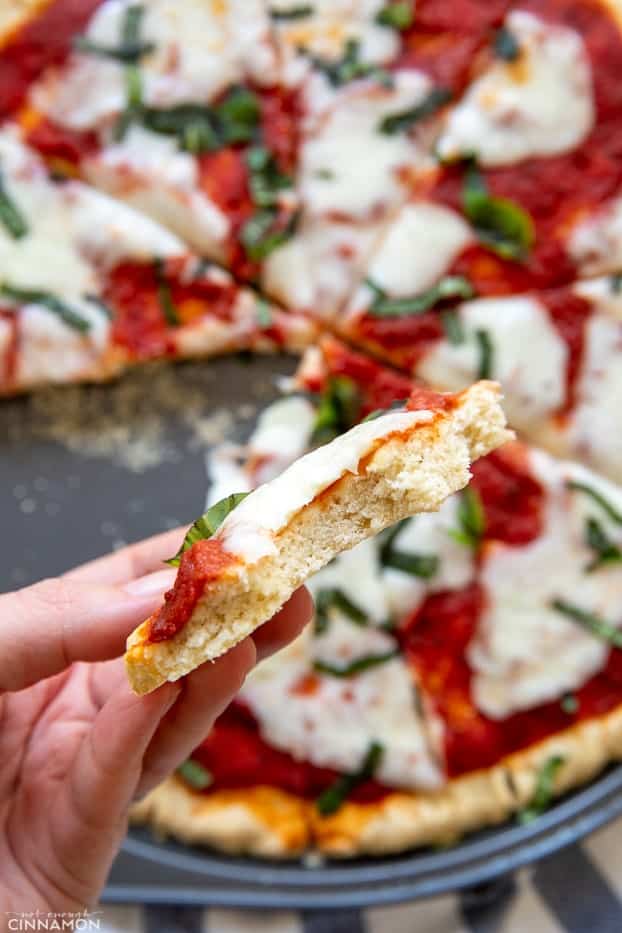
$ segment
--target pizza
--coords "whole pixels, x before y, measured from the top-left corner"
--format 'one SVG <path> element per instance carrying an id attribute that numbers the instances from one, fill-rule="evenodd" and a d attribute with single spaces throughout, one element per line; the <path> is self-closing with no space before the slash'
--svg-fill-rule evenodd
<path id="1" fill-rule="evenodd" d="M 299 458 L 273 480 L 247 496 L 231 493 L 193 524 L 173 562 L 179 566 L 175 582 L 159 611 L 134 631 L 128 639 L 125 660 L 130 682 L 136 693 L 147 693 L 167 681 L 175 681 L 206 661 L 219 657 L 274 615 L 303 582 L 339 554 L 396 522 L 418 513 L 438 509 L 443 500 L 468 483 L 470 463 L 499 446 L 509 438 L 495 383 L 479 382 L 458 395 L 436 393 L 426 389 L 415 388 L 400 410 L 381 412 Z"/>
<path id="2" fill-rule="evenodd" d="M 556 459 L 540 450 L 512 441 L 474 463 L 469 488 L 450 496 L 438 511 L 407 519 L 336 557 L 309 581 L 316 607 L 314 623 L 292 645 L 259 666 L 188 762 L 138 806 L 135 817 L 185 841 L 209 843 L 228 850 L 285 858 L 312 847 L 333 857 L 394 852 L 414 845 L 448 843 L 470 829 L 502 821 L 517 811 L 521 820 L 533 819 L 556 796 L 597 773 L 609 760 L 622 758 L 622 639 L 619 626 L 622 591 L 622 489 L 581 465 Z M 401 403 L 409 381 L 333 340 L 307 353 L 292 393 L 265 410 L 244 449 L 226 446 L 212 454 L 213 497 L 268 481 L 304 449 L 390 401 Z"/>

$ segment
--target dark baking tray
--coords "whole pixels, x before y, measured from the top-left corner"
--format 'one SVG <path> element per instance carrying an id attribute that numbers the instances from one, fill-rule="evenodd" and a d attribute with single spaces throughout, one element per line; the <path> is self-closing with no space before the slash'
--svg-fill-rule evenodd
<path id="1" fill-rule="evenodd" d="M 224 409 L 236 413 L 236 430 L 242 438 L 254 419 L 248 402 L 264 404 L 277 395 L 275 377 L 293 372 L 293 359 L 252 359 L 241 357 L 175 367 L 153 366 L 113 386 L 60 390 L 0 403 L 0 518 L 4 533 L 0 538 L 0 589 L 10 589 L 59 572 L 109 550 L 113 545 L 136 540 L 193 518 L 202 508 L 207 487 L 204 459 L 206 437 L 212 437 L 218 419 L 209 428 L 188 424 L 184 414 L 190 406 L 198 417 Z M 111 872 L 103 900 L 115 902 L 175 903 L 263 908 L 320 908 L 357 907 L 441 894 L 450 890 L 480 885 L 569 844 L 622 813 L 622 766 L 611 768 L 589 786 L 565 798 L 534 823 L 526 826 L 507 825 L 476 834 L 451 849 L 422 851 L 397 857 L 328 864 L 311 868 L 299 862 L 272 864 L 249 859 L 236 859 L 153 839 L 147 830 L 131 830 Z M 116 452 L 93 456 L 96 438 L 114 435 L 116 429 L 128 429 L 132 445 L 143 432 L 148 439 L 159 434 L 160 461 L 139 473 L 118 461 L 124 435 L 116 439 Z M 71 448 L 58 439 L 65 432 L 72 434 Z M 69 425 L 58 414 L 67 409 Z"/>

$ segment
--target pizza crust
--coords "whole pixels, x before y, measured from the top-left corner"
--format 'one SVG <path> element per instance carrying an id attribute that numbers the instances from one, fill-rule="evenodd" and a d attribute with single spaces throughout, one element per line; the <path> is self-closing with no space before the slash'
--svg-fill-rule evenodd
<path id="1" fill-rule="evenodd" d="M 246 790 L 220 791 L 208 796 L 193 791 L 177 777 L 169 778 L 133 809 L 132 820 L 137 823 L 150 823 L 158 834 L 173 836 L 185 842 L 204 844 L 231 853 L 277 858 L 294 857 L 309 847 L 333 858 L 349 858 L 361 855 L 386 855 L 425 845 L 447 845 L 473 830 L 502 823 L 532 800 L 541 767 L 554 754 L 565 758 L 555 777 L 556 797 L 590 780 L 610 762 L 622 759 L 622 706 L 603 716 L 582 722 L 506 758 L 490 769 L 477 771 L 452 780 L 436 793 L 419 794 L 393 793 L 373 804 L 347 803 L 333 816 L 321 817 L 312 803 L 270 787 L 256 787 Z"/>

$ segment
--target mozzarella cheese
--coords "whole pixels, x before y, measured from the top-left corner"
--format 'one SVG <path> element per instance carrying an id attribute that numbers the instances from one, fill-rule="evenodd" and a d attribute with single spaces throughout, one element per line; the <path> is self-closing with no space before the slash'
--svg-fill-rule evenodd
<path id="1" fill-rule="evenodd" d="M 621 545 L 622 529 L 607 519 L 606 514 L 583 493 L 567 491 L 566 479 L 578 479 L 600 489 L 617 508 L 622 508 L 622 492 L 575 465 L 557 463 L 543 453 L 531 452 L 531 462 L 537 477 L 545 486 L 548 498 L 544 534 L 526 547 L 492 546 L 484 555 L 481 579 L 486 595 L 486 605 L 478 625 L 477 633 L 468 650 L 468 660 L 474 672 L 472 691 L 477 708 L 492 718 L 502 718 L 514 712 L 559 698 L 564 692 L 578 688 L 602 667 L 608 654 L 608 645 L 550 606 L 552 599 L 560 598 L 615 624 L 620 624 L 620 595 L 622 584 L 622 567 L 613 565 L 586 574 L 585 568 L 593 555 L 584 542 L 585 520 L 588 515 L 596 515 L 611 539 Z"/>
<path id="2" fill-rule="evenodd" d="M 470 86 L 461 102 L 451 112 L 438 144 L 438 151 L 443 158 L 452 159 L 464 154 L 475 154 L 480 164 L 488 166 L 511 164 L 525 158 L 563 153 L 579 145 L 591 131 L 595 117 L 590 63 L 580 35 L 571 28 L 547 23 L 529 13 L 514 10 L 507 18 L 505 25 L 520 45 L 520 57 L 514 62 L 497 60 Z"/>
<path id="3" fill-rule="evenodd" d="M 377 740 L 383 745 L 383 754 L 375 776 L 391 786 L 433 789 L 443 783 L 439 752 L 434 748 L 425 722 L 417 707 L 417 699 L 410 672 L 402 659 L 396 658 L 348 679 L 319 675 L 311 690 L 296 689 L 309 670 L 309 660 L 315 656 L 341 664 L 366 654 L 389 652 L 395 647 L 393 639 L 374 628 L 357 628 L 346 620 L 333 618 L 326 634 L 314 639 L 309 629 L 291 646 L 258 667 L 246 681 L 240 695 L 257 718 L 262 735 L 271 744 L 315 765 L 351 772 L 359 768 L 372 741 Z"/>
<path id="4" fill-rule="evenodd" d="M 409 431 L 417 425 L 429 422 L 434 416 L 429 411 L 390 412 L 377 419 L 359 424 L 330 444 L 317 448 L 295 462 L 268 486 L 261 486 L 238 506 L 227 518 L 217 533 L 227 551 L 240 555 L 249 563 L 254 563 L 264 556 L 276 552 L 273 535 L 285 526 L 291 517 L 347 472 L 356 473 L 360 462 L 378 440 L 396 433 Z"/>
<path id="5" fill-rule="evenodd" d="M 551 322 L 547 312 L 535 299 L 523 295 L 504 298 L 489 298 L 463 303 L 458 310 L 465 332 L 465 342 L 455 345 L 446 340 L 439 341 L 423 359 L 416 373 L 432 383 L 453 390 L 462 389 L 477 377 L 480 361 L 476 332 L 480 330 L 487 332 L 492 344 L 492 378 L 499 380 L 505 392 L 504 407 L 510 421 L 518 428 L 526 428 L 560 408 L 565 399 L 567 346 Z"/>
<path id="6" fill-rule="evenodd" d="M 568 244 L 568 251 L 576 263 L 581 275 L 592 275 L 616 271 L 622 267 L 622 195 L 613 199 L 601 210 L 578 223 L 571 233 Z"/>

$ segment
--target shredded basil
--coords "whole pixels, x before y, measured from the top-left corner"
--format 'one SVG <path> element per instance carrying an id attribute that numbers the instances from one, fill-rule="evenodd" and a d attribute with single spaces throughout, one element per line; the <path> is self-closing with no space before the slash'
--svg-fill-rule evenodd
<path id="1" fill-rule="evenodd" d="M 585 568 L 586 572 L 591 572 L 605 565 L 613 563 L 618 563 L 622 561 L 622 551 L 608 536 L 597 519 L 591 517 L 586 520 L 585 537 L 586 545 L 594 551 L 594 557 Z"/>
<path id="2" fill-rule="evenodd" d="M 186 783 L 196 790 L 203 790 L 210 786 L 213 782 L 213 777 L 210 772 L 194 759 L 189 758 L 178 767 L 177 772 L 184 780 Z"/>
<path id="3" fill-rule="evenodd" d="M 561 599 L 556 599 L 551 603 L 552 608 L 574 621 L 601 640 L 611 644 L 618 648 L 622 648 L 622 631 L 600 617 Z"/>
<path id="4" fill-rule="evenodd" d="M 379 742 L 373 741 L 369 747 L 360 768 L 354 773 L 340 777 L 316 799 L 316 808 L 321 815 L 327 816 L 337 812 L 351 793 L 357 786 L 373 777 L 381 761 L 384 749 Z"/>
<path id="5" fill-rule="evenodd" d="M 393 79 L 390 73 L 374 64 L 362 62 L 359 57 L 360 49 L 360 42 L 355 39 L 350 39 L 346 42 L 343 57 L 336 61 L 330 61 L 308 53 L 304 49 L 299 50 L 307 55 L 317 70 L 323 73 L 332 86 L 337 87 L 358 79 L 369 77 L 376 79 L 386 86 L 392 86 Z"/>
<path id="6" fill-rule="evenodd" d="M 93 41 L 86 36 L 77 36 L 73 44 L 77 51 L 106 58 L 110 58 L 126 64 L 137 64 L 142 56 L 152 52 L 155 48 L 155 43 L 140 40 L 140 29 L 144 15 L 145 9 L 143 5 L 135 4 L 126 9 L 122 26 L 121 43 L 115 47 L 106 46 Z"/>
<path id="7" fill-rule="evenodd" d="M 321 634 L 327 630 L 329 622 L 329 610 L 333 607 L 355 624 L 359 626 L 366 626 L 369 621 L 367 614 L 356 604 L 339 588 L 323 588 L 318 591 L 315 597 L 315 634 Z"/>
<path id="8" fill-rule="evenodd" d="M 114 139 L 118 142 L 124 138 L 131 125 L 140 122 L 144 114 L 142 80 L 140 71 L 137 65 L 129 64 L 125 69 L 126 103 L 125 109 L 119 115 L 114 131 Z"/>
<path id="9" fill-rule="evenodd" d="M 375 654 L 365 655 L 343 665 L 335 665 L 320 660 L 316 660 L 313 665 L 315 672 L 326 674 L 333 676 L 347 678 L 387 662 L 393 659 L 400 654 L 396 649 L 379 654 Z"/>
<path id="10" fill-rule="evenodd" d="M 249 183 L 252 200 L 259 207 L 273 207 L 277 205 L 280 192 L 292 187 L 292 181 L 290 177 L 281 172 L 275 158 L 269 150 L 262 146 L 256 146 L 249 149 L 246 155 L 246 159 L 249 172 Z"/>
<path id="11" fill-rule="evenodd" d="M 618 272 L 610 276 L 610 285 L 612 293 L 617 294 L 622 293 L 622 273 Z"/>
<path id="12" fill-rule="evenodd" d="M 379 556 L 380 562 L 383 567 L 392 568 L 422 579 L 430 579 L 437 573 L 440 562 L 436 555 L 424 554 L 418 554 L 402 550 L 396 547 L 396 541 L 398 536 L 408 522 L 413 519 L 404 519 L 391 528 L 381 541 Z"/>
<path id="13" fill-rule="evenodd" d="M 110 320 L 114 319 L 114 314 L 112 309 L 97 295 L 90 293 L 85 293 L 84 298 L 94 305 Z"/>
<path id="14" fill-rule="evenodd" d="M 471 223 L 481 243 L 489 249 L 506 259 L 524 260 L 533 244 L 535 236 L 534 226 L 531 216 L 515 202 L 505 198 L 491 196 L 488 192 L 485 182 L 475 165 L 471 162 L 466 172 L 463 190 L 463 205 L 465 214 Z"/>
<path id="15" fill-rule="evenodd" d="M 0 176 L 0 222 L 14 239 L 20 239 L 26 235 L 29 231 L 29 227 L 23 214 L 6 189 L 1 174 Z"/>
<path id="16" fill-rule="evenodd" d="M 277 208 L 264 208 L 259 210 L 249 218 L 241 228 L 240 237 L 242 243 L 249 258 L 254 261 L 261 261 L 289 240 L 295 233 L 300 217 L 300 211 L 292 213 L 285 226 L 281 228 L 275 227 L 279 217 Z"/>
<path id="17" fill-rule="evenodd" d="M 561 710 L 568 715 L 573 715 L 579 710 L 579 703 L 575 694 L 571 693 L 565 693 L 560 702 Z"/>
<path id="18" fill-rule="evenodd" d="M 319 400 L 310 441 L 314 446 L 326 443 L 349 429 L 360 420 L 361 400 L 359 391 L 355 383 L 348 376 L 335 376 L 330 378 Z"/>
<path id="19" fill-rule="evenodd" d="M 498 57 L 507 61 L 513 61 L 517 60 L 521 52 L 520 45 L 512 32 L 504 26 L 496 32 L 494 39 L 494 52 Z"/>
<path id="20" fill-rule="evenodd" d="M 154 266 L 157 285 L 158 299 L 163 316 L 168 325 L 174 327 L 179 326 L 181 322 L 178 312 L 173 300 L 170 286 L 166 278 L 165 270 L 163 261 L 159 258 L 154 261 Z"/>
<path id="21" fill-rule="evenodd" d="M 474 334 L 477 344 L 479 356 L 479 361 L 477 375 L 477 379 L 488 379 L 492 376 L 494 352 L 494 346 L 488 331 L 481 329 L 477 329 Z"/>
<path id="22" fill-rule="evenodd" d="M 283 9 L 270 9 L 269 14 L 272 19 L 276 21 L 283 21 L 303 19 L 313 15 L 314 9 L 312 5 L 308 4 L 309 5 L 301 5 Z"/>
<path id="23" fill-rule="evenodd" d="M 452 99 L 452 91 L 442 87 L 434 87 L 421 103 L 413 107 L 384 117 L 379 123 L 377 128 L 379 132 L 390 135 L 409 130 L 412 126 L 435 113 Z"/>
<path id="24" fill-rule="evenodd" d="M 548 807 L 553 799 L 555 779 L 560 767 L 565 763 L 565 757 L 555 754 L 545 761 L 540 770 L 537 779 L 536 788 L 531 803 L 517 814 L 518 822 L 525 823 L 530 822 L 542 814 Z"/>
<path id="25" fill-rule="evenodd" d="M 384 25 L 399 31 L 407 30 L 414 23 L 414 15 L 413 4 L 407 0 L 403 0 L 403 2 L 397 2 L 389 3 L 380 10 L 376 17 L 376 22 L 381 25 Z"/>
<path id="26" fill-rule="evenodd" d="M 440 312 L 441 322 L 446 336 L 449 342 L 455 346 L 463 344 L 466 339 L 463 323 L 459 315 L 455 310 L 449 309 Z"/>
<path id="27" fill-rule="evenodd" d="M 567 488 L 573 491 L 580 491 L 591 497 L 603 510 L 611 520 L 617 524 L 622 524 L 622 513 L 615 508 L 602 494 L 588 484 L 578 481 L 567 481 Z"/>
<path id="28" fill-rule="evenodd" d="M 366 417 L 361 420 L 361 423 L 372 421 L 390 412 L 404 410 L 408 400 L 408 398 L 395 400 L 387 409 L 376 409 L 369 413 Z"/>
<path id="29" fill-rule="evenodd" d="M 23 304 L 36 304 L 44 307 L 54 313 L 66 324 L 73 329 L 81 333 L 87 333 L 91 327 L 90 322 L 79 314 L 67 303 L 49 292 L 20 288 L 5 282 L 0 285 L 0 295 Z"/>
<path id="30" fill-rule="evenodd" d="M 182 149 L 197 155 L 207 151 L 214 151 L 224 146 L 253 141 L 258 127 L 260 116 L 260 105 L 256 94 L 244 87 L 235 87 L 230 90 L 221 102 L 211 107 L 198 104 L 185 103 L 167 108 L 143 107 L 141 118 L 144 125 L 154 132 L 164 135 L 174 136 Z"/>
<path id="31" fill-rule="evenodd" d="M 258 296 L 256 304 L 256 317 L 259 327 L 263 330 L 268 329 L 272 326 L 273 320 L 272 313 L 272 309 L 268 301 L 262 296 Z"/>
<path id="32" fill-rule="evenodd" d="M 459 528 L 449 530 L 450 536 L 459 543 L 476 550 L 478 549 L 486 529 L 486 519 L 485 510 L 480 495 L 474 487 L 470 486 L 462 491 L 457 512 Z"/>
<path id="33" fill-rule="evenodd" d="M 368 278 L 365 282 L 374 294 L 374 299 L 368 310 L 369 314 L 376 317 L 401 317 L 422 314 L 431 309 L 440 302 L 452 298 L 468 299 L 474 296 L 475 292 L 470 282 L 464 276 L 446 276 L 435 285 L 423 292 L 414 296 L 394 299 L 387 296 L 383 289 Z"/>
<path id="34" fill-rule="evenodd" d="M 197 542 L 211 538 L 228 515 L 245 499 L 248 493 L 236 493 L 228 496 L 213 505 L 198 519 L 192 525 L 188 531 L 180 548 L 176 554 L 165 562 L 172 566 L 179 566 L 182 554 L 189 549 Z"/>

